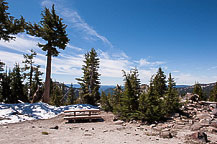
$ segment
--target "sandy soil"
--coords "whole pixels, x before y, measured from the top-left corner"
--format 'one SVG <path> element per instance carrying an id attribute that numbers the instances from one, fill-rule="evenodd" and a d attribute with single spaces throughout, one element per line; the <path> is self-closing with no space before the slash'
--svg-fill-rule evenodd
<path id="1" fill-rule="evenodd" d="M 184 136 L 189 132 L 185 131 L 181 131 L 176 135 L 178 136 L 171 139 L 164 139 L 157 136 L 153 136 L 147 135 L 148 130 L 150 133 L 151 131 L 150 127 L 145 125 L 141 126 L 137 124 L 127 124 L 123 126 L 121 125 L 115 125 L 112 121 L 113 115 L 109 113 L 103 113 L 103 118 L 106 120 L 102 122 L 91 122 L 69 123 L 65 123 L 68 121 L 63 120 L 63 115 L 51 119 L 45 120 L 39 120 L 27 121 L 20 123 L 12 124 L 0 125 L 0 144 L 27 144 L 31 143 L 38 144 L 95 144 L 140 144 L 142 143 L 149 144 L 157 143 L 162 144 L 174 143 L 172 144 L 184 143 Z M 49 129 L 56 126 L 60 127 L 57 129 Z M 48 135 L 41 134 L 47 131 Z"/>

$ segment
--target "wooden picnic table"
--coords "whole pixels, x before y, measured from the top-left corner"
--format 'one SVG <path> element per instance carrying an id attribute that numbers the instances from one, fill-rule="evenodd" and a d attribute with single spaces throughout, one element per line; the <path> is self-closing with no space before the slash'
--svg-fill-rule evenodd
<path id="1" fill-rule="evenodd" d="M 100 114 L 100 110 L 98 109 L 79 109 L 81 110 L 77 109 L 79 110 L 68 110 L 64 111 L 65 115 L 64 119 L 67 120 L 74 120 L 74 121 L 78 119 L 90 119 L 88 120 L 97 119 L 102 119 L 101 115 Z"/>

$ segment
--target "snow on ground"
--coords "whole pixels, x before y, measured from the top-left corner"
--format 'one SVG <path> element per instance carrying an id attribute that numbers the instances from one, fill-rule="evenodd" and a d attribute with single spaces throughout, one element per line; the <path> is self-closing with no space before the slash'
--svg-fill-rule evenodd
<path id="1" fill-rule="evenodd" d="M 88 109 L 98 109 L 98 107 L 87 104 L 80 104 L 64 106 L 57 107 L 44 103 L 41 102 L 37 103 L 32 103 L 34 104 L 27 103 L 9 104 L 0 104 L 0 124 L 13 123 L 21 122 L 24 121 L 29 120 L 44 119 L 48 119 L 56 116 L 60 114 L 66 110 Z"/>

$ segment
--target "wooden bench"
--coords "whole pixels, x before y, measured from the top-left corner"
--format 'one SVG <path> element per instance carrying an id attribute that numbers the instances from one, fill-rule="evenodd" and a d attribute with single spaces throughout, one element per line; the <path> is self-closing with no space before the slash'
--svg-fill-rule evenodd
<path id="1" fill-rule="evenodd" d="M 71 120 L 75 121 L 77 120 L 81 120 L 88 119 L 90 121 L 93 119 L 102 119 L 101 115 L 100 114 L 100 110 L 98 109 L 83 109 L 81 110 L 68 110 L 64 111 L 65 116 L 64 119 L 67 120 L 71 121 Z"/>

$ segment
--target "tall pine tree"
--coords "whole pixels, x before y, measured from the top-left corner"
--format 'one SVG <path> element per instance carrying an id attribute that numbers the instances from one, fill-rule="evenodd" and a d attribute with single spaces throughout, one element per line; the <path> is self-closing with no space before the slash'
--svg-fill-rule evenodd
<path id="1" fill-rule="evenodd" d="M 150 123 L 155 122 L 153 121 L 157 121 L 163 118 L 164 114 L 163 116 L 162 109 L 162 104 L 163 104 L 158 94 L 156 96 L 156 94 L 155 90 L 157 89 L 153 87 L 155 87 L 153 81 L 154 81 L 152 77 L 151 79 L 150 85 L 149 87 L 148 94 L 142 94 L 143 96 L 141 98 L 140 104 L 142 104 L 138 107 L 140 107 L 140 110 L 143 115 L 143 116 L 142 120 L 143 119 L 149 122 Z M 145 101 L 142 101 L 143 100 Z"/>
<path id="2" fill-rule="evenodd" d="M 125 81 L 123 94 L 121 98 L 120 110 L 120 114 L 121 118 L 127 120 L 131 119 L 138 118 L 138 100 L 140 93 L 139 88 L 140 80 L 138 78 L 138 73 L 137 69 L 132 69 L 129 74 L 126 74 L 125 70 L 124 72 L 124 81 Z"/>
<path id="3" fill-rule="evenodd" d="M 79 98 L 81 103 L 85 103 L 89 104 L 96 105 L 97 103 L 100 99 L 100 92 L 99 94 L 100 83 L 99 78 L 100 74 L 98 73 L 99 65 L 99 59 L 97 54 L 94 48 L 92 48 L 90 52 L 86 54 L 85 53 L 85 58 L 84 63 L 85 63 L 82 68 L 83 72 L 83 77 L 81 78 L 77 78 L 78 82 L 80 85 L 81 86 L 79 94 Z"/>
<path id="4" fill-rule="evenodd" d="M 168 82 L 168 88 L 166 92 L 165 102 L 165 106 L 164 109 L 166 109 L 166 113 L 169 114 L 170 114 L 177 111 L 179 107 L 179 96 L 177 91 L 175 87 L 176 85 L 176 84 L 170 73 L 169 75 Z"/>
<path id="5" fill-rule="evenodd" d="M 50 86 L 51 66 L 51 60 L 52 56 L 58 56 L 59 52 L 57 49 L 58 48 L 64 50 L 69 40 L 66 33 L 66 25 L 62 23 L 62 18 L 59 17 L 56 13 L 53 4 L 51 12 L 47 7 L 42 13 L 42 19 L 39 24 L 33 24 L 35 25 L 29 24 L 28 25 L 27 30 L 29 34 L 38 37 L 40 37 L 48 43 L 44 44 L 39 43 L 38 45 L 43 51 L 47 51 L 47 63 L 46 72 L 45 89 L 43 95 L 43 101 L 47 103 L 49 103 L 50 99 Z"/>
<path id="6" fill-rule="evenodd" d="M 35 65 L 34 67 L 34 62 L 33 60 L 35 56 L 36 58 L 37 53 L 31 49 L 31 54 L 25 54 L 23 55 L 25 59 L 23 62 L 25 64 L 23 69 L 21 69 L 25 72 L 24 75 L 24 79 L 28 78 L 27 79 L 28 81 L 27 83 L 28 95 L 31 100 L 32 97 L 34 92 L 33 89 L 33 79 L 34 71 L 36 67 Z"/>
<path id="7" fill-rule="evenodd" d="M 153 80 L 153 88 L 156 96 L 157 95 L 160 97 L 164 97 L 164 95 L 167 89 L 166 82 L 166 76 L 162 70 L 163 69 L 159 68 L 158 71 Z"/>

